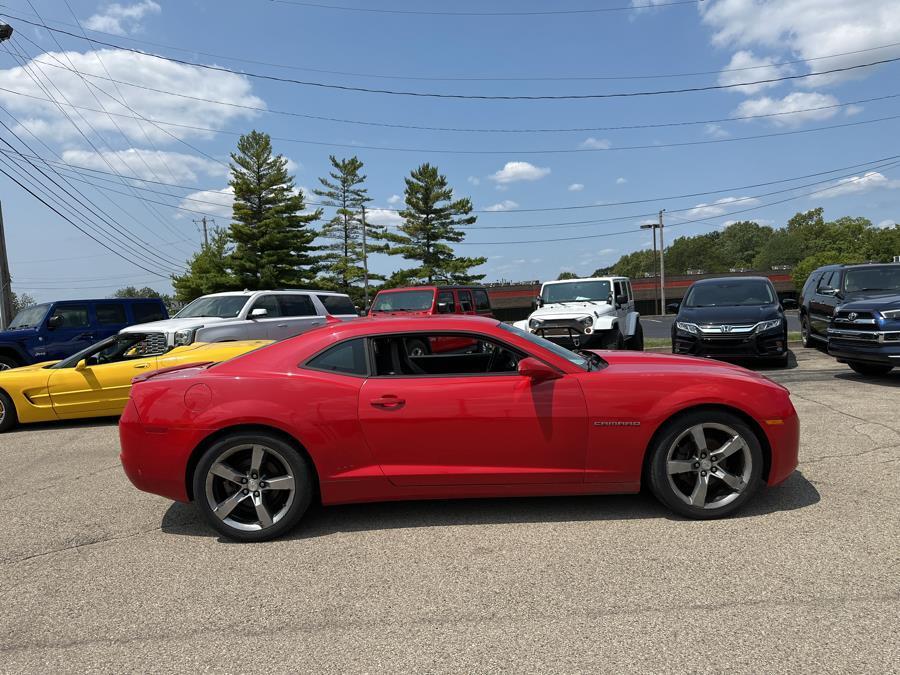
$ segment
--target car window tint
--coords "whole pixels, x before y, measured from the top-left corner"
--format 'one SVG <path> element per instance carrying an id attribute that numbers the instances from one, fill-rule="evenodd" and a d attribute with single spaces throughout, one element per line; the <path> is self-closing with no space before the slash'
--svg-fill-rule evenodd
<path id="1" fill-rule="evenodd" d="M 329 314 L 356 315 L 357 311 L 349 297 L 342 295 L 319 295 L 317 296 Z"/>
<path id="2" fill-rule="evenodd" d="M 490 304 L 487 292 L 483 290 L 478 289 L 473 291 L 476 310 L 481 311 L 486 311 L 490 310 Z"/>
<path id="3" fill-rule="evenodd" d="M 275 295 L 263 295 L 256 299 L 251 307 L 249 316 L 251 316 L 254 309 L 265 309 L 267 312 L 265 316 L 266 318 L 273 317 L 278 317 L 282 315 L 282 311 L 279 306 L 279 302 Z"/>
<path id="4" fill-rule="evenodd" d="M 820 290 L 824 288 L 830 287 L 833 274 L 833 272 L 829 271 L 824 273 L 816 290 Z"/>
<path id="5" fill-rule="evenodd" d="M 165 319 L 166 317 L 160 304 L 155 302 L 141 302 L 132 304 L 132 310 L 135 322 L 138 324 L 161 320 Z"/>
<path id="6" fill-rule="evenodd" d="M 614 282 L 615 295 L 615 299 L 618 299 L 619 296 L 625 294 L 622 283 L 623 282 L 618 281 Z"/>
<path id="7" fill-rule="evenodd" d="M 315 356 L 307 363 L 308 367 L 325 371 L 364 376 L 368 374 L 366 360 L 364 339 L 358 338 L 334 346 Z"/>
<path id="8" fill-rule="evenodd" d="M 505 345 L 474 334 L 436 334 L 411 334 L 377 337 L 372 339 L 376 376 L 438 377 L 478 375 L 516 374 L 519 360 L 524 356 L 521 352 Z"/>
<path id="9" fill-rule="evenodd" d="M 451 291 L 441 291 L 438 295 L 438 309 L 439 313 L 456 313 L 456 305 L 453 292 Z M 444 307 L 440 307 L 443 303 Z"/>
<path id="10" fill-rule="evenodd" d="M 810 275 L 802 290 L 802 294 L 805 295 L 809 293 L 811 289 L 815 287 L 821 274 L 820 272 L 815 272 Z"/>
<path id="11" fill-rule="evenodd" d="M 84 328 L 89 327 L 88 310 L 87 305 L 69 305 L 56 308 L 51 316 L 51 321 L 55 317 L 60 317 L 59 328 Z"/>
<path id="12" fill-rule="evenodd" d="M 472 297 L 470 292 L 466 290 L 467 291 L 458 291 L 458 295 L 460 306 L 461 312 L 468 312 L 473 311 L 473 304 Z"/>
<path id="13" fill-rule="evenodd" d="M 123 304 L 119 303 L 113 303 L 109 304 L 97 304 L 95 308 L 98 324 L 103 325 L 123 325 L 127 323 L 125 308 Z"/>
<path id="14" fill-rule="evenodd" d="M 317 313 L 311 298 L 307 295 L 293 294 L 283 294 L 278 296 L 278 301 L 281 308 L 281 315 L 294 317 L 299 316 L 315 316 Z"/>

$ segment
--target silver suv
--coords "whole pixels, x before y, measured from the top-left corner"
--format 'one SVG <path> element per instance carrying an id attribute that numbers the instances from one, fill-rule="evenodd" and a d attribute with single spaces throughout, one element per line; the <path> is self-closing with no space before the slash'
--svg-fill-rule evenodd
<path id="1" fill-rule="evenodd" d="M 323 325 L 329 315 L 342 320 L 355 319 L 358 315 L 350 299 L 346 294 L 323 291 L 275 290 L 271 291 L 244 291 L 216 293 L 195 299 L 170 319 L 131 326 L 120 332 L 125 333 L 135 332 L 164 334 L 167 348 L 199 342 L 215 342 L 254 339 L 280 340 L 300 334 L 314 327 Z"/>

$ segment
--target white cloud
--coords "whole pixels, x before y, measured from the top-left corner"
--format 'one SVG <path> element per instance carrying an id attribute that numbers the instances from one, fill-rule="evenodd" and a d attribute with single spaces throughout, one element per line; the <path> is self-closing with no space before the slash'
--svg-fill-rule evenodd
<path id="1" fill-rule="evenodd" d="M 535 166 L 528 162 L 520 161 L 512 161 L 505 164 L 503 168 L 491 175 L 490 179 L 501 185 L 506 185 L 510 183 L 522 181 L 535 181 L 545 177 L 552 172 L 549 168 Z"/>
<path id="2" fill-rule="evenodd" d="M 793 92 L 780 99 L 765 97 L 745 100 L 732 112 L 736 116 L 776 115 L 767 119 L 772 124 L 779 127 L 798 126 L 808 121 L 819 121 L 828 119 L 836 115 L 839 109 L 834 107 L 826 108 L 827 106 L 835 106 L 840 103 L 837 98 L 829 94 L 823 94 L 815 92 Z M 800 112 L 793 114 L 782 114 L 798 110 L 807 110 L 809 112 Z M 825 108 L 818 110 L 809 110 L 812 108 Z"/>
<path id="3" fill-rule="evenodd" d="M 147 15 L 161 13 L 161 6 L 153 0 L 142 0 L 130 5 L 115 3 L 108 4 L 102 7 L 101 11 L 91 16 L 83 22 L 85 27 L 92 30 L 122 35 L 140 32 L 141 28 L 141 20 Z"/>
<path id="4" fill-rule="evenodd" d="M 76 166 L 105 171 L 114 171 L 139 178 L 154 180 L 161 176 L 179 182 L 196 182 L 199 174 L 214 175 L 224 175 L 227 171 L 225 167 L 210 160 L 194 155 L 175 152 L 130 148 L 125 150 L 97 152 L 84 150 L 65 150 L 62 154 L 63 161 Z"/>
<path id="5" fill-rule="evenodd" d="M 731 205 L 743 208 L 758 204 L 759 200 L 755 198 L 741 197 L 726 197 L 711 203 L 702 203 L 697 205 L 693 208 L 686 212 L 685 217 L 690 218 L 706 218 L 718 216 L 725 214 Z"/>
<path id="6" fill-rule="evenodd" d="M 193 192 L 189 194 L 183 199 L 179 205 L 182 208 L 205 212 L 223 218 L 231 218 L 234 198 L 234 190 L 230 185 L 220 190 L 208 190 Z"/>
<path id="7" fill-rule="evenodd" d="M 895 220 L 887 219 L 883 220 L 876 224 L 876 227 L 880 229 L 885 229 L 893 227 L 897 224 Z"/>
<path id="8" fill-rule="evenodd" d="M 294 174 L 298 171 L 302 169 L 302 164 L 291 159 L 292 158 L 285 157 L 286 163 L 286 169 L 290 174 Z"/>
<path id="9" fill-rule="evenodd" d="M 395 227 L 403 224 L 404 220 L 396 211 L 379 208 L 366 209 L 366 218 L 367 222 L 384 226 Z"/>
<path id="10" fill-rule="evenodd" d="M 395 194 L 387 199 L 387 203 L 393 206 L 402 203 L 404 198 L 399 195 Z"/>
<path id="11" fill-rule="evenodd" d="M 257 115 L 254 111 L 161 94 L 120 84 L 116 87 L 105 78 L 127 81 L 150 88 L 189 93 L 192 97 L 221 101 L 244 106 L 265 107 L 265 102 L 252 94 L 250 80 L 240 75 L 207 70 L 166 61 L 113 48 L 85 52 L 47 52 L 31 60 L 28 67 L 51 78 L 62 94 L 53 91 L 55 98 L 79 106 L 100 111 L 79 110 L 77 114 L 67 111 L 86 133 L 91 133 L 80 119 L 82 115 L 99 133 L 110 132 L 115 139 L 118 126 L 132 143 L 146 143 L 148 135 L 155 143 L 172 143 L 175 138 L 208 138 L 214 136 L 210 132 L 175 126 L 159 125 L 164 131 L 149 123 L 136 119 L 131 107 L 141 117 L 184 125 L 220 129 L 227 127 L 234 120 L 251 118 Z M 54 103 L 35 99 L 46 99 L 46 94 L 22 67 L 0 68 L 0 87 L 26 96 L 4 93 L 2 102 L 21 120 L 23 125 L 46 140 L 67 141 L 81 137 Z M 74 69 L 84 74 L 91 87 L 68 67 L 70 60 Z M 97 99 L 113 117 L 101 111 Z M 120 91 L 128 106 L 120 104 Z"/>
<path id="12" fill-rule="evenodd" d="M 717 139 L 726 138 L 730 137 L 730 133 L 717 124 L 711 123 L 705 125 L 705 132 L 707 135 Z"/>
<path id="13" fill-rule="evenodd" d="M 485 210 L 495 212 L 500 211 L 504 211 L 517 208 L 519 205 L 518 203 L 512 200 L 504 200 L 504 201 L 485 207 Z"/>
<path id="14" fill-rule="evenodd" d="M 574 183 L 570 185 L 569 185 L 567 189 L 572 192 L 578 192 L 583 190 L 585 186 L 583 185 L 585 184 L 578 183 Z"/>
<path id="15" fill-rule="evenodd" d="M 732 72 L 720 72 L 718 80 L 719 85 L 730 85 L 743 82 L 777 78 L 789 74 L 792 69 L 788 66 L 774 66 L 775 59 L 768 57 L 761 58 L 754 55 L 752 51 L 742 50 L 734 54 L 725 69 Z M 775 82 L 765 83 L 735 87 L 728 90 L 750 95 L 779 85 Z"/>
<path id="16" fill-rule="evenodd" d="M 612 144 L 608 139 L 598 139 L 593 137 L 589 137 L 579 145 L 580 148 L 585 149 L 606 150 L 610 148 Z"/>
<path id="17" fill-rule="evenodd" d="M 470 184 L 477 186 L 480 184 L 480 178 L 479 178 L 475 176 L 469 176 L 468 175 L 467 180 Z"/>
<path id="18" fill-rule="evenodd" d="M 814 62 L 802 68 L 806 72 L 856 65 L 888 55 L 889 52 L 847 53 L 900 42 L 900 17 L 895 0 L 867 0 L 863 2 L 849 2 L 845 0 L 795 0 L 788 2 L 761 2 L 757 0 L 720 0 L 700 3 L 701 20 L 713 29 L 713 44 L 724 47 L 756 47 L 769 49 L 779 55 L 777 60 L 808 59 L 833 54 L 847 55 Z M 801 80 L 803 86 L 815 87 L 845 79 L 866 77 L 876 70 L 869 68 Z M 761 78 L 747 77 L 745 81 Z"/>
<path id="19" fill-rule="evenodd" d="M 862 193 L 877 189 L 900 189 L 900 179 L 889 179 L 878 171 L 870 171 L 861 175 L 840 179 L 831 187 L 817 193 L 816 197 L 829 198 Z"/>
<path id="20" fill-rule="evenodd" d="M 626 178 L 622 177 L 618 177 L 615 182 L 618 185 L 622 185 L 627 183 L 628 182 Z"/>

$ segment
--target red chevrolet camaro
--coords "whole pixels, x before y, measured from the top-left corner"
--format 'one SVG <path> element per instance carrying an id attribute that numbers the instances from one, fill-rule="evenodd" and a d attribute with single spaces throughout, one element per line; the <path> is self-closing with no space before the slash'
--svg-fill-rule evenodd
<path id="1" fill-rule="evenodd" d="M 258 541 L 278 536 L 296 525 L 314 498 L 326 504 L 410 499 L 631 493 L 645 482 L 660 501 L 674 511 L 691 518 L 714 518 L 734 512 L 763 485 L 781 483 L 798 465 L 799 423 L 786 389 L 760 375 L 732 365 L 689 357 L 623 351 L 573 352 L 493 319 L 462 317 L 362 319 L 331 324 L 217 365 L 197 364 L 139 377 L 120 422 L 121 460 L 129 479 L 140 489 L 180 501 L 194 501 L 210 525 L 230 538 Z M 470 346 L 461 352 L 410 355 L 406 342 L 441 340 L 450 337 L 467 338 Z"/>

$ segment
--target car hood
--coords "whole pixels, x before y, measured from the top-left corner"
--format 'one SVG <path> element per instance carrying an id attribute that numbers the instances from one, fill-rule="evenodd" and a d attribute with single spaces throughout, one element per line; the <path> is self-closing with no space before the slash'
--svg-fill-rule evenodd
<path id="1" fill-rule="evenodd" d="M 0 378 L 1 378 L 11 375 L 15 375 L 37 371 L 44 369 L 59 362 L 60 361 L 47 361 L 33 364 L 9 369 L 8 370 L 0 371 Z"/>
<path id="2" fill-rule="evenodd" d="M 895 293 L 891 295 L 872 296 L 867 299 L 855 299 L 851 301 L 840 304 L 840 310 L 885 310 L 900 309 L 900 294 Z"/>
<path id="3" fill-rule="evenodd" d="M 874 300 L 889 299 L 898 296 L 898 289 L 890 289 L 881 291 L 860 291 L 854 292 L 844 291 L 842 298 L 842 303 L 845 304 L 850 302 Z"/>
<path id="4" fill-rule="evenodd" d="M 4 331 L 0 331 L 0 342 L 11 342 L 24 339 L 38 334 L 38 330 L 37 327 L 32 327 L 28 328 L 24 328 Z"/>
<path id="5" fill-rule="evenodd" d="M 536 310 L 532 313 L 530 318 L 546 319 L 559 318 L 566 318 L 589 315 L 595 316 L 609 313 L 614 310 L 611 305 L 604 301 L 574 301 L 570 302 L 546 304 Z"/>
<path id="6" fill-rule="evenodd" d="M 226 321 L 232 321 L 237 319 L 225 319 L 217 317 L 197 317 L 193 318 L 175 318 L 163 320 L 126 327 L 120 331 L 121 333 L 144 332 L 152 332 L 173 333 L 185 329 L 197 328 L 215 323 L 220 323 Z"/>
<path id="7" fill-rule="evenodd" d="M 677 316 L 677 320 L 705 325 L 714 324 L 754 324 L 761 321 L 778 318 L 782 315 L 777 305 L 754 305 L 752 306 L 727 306 L 705 307 L 681 307 Z"/>

